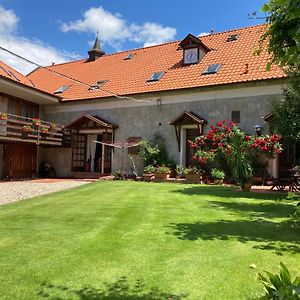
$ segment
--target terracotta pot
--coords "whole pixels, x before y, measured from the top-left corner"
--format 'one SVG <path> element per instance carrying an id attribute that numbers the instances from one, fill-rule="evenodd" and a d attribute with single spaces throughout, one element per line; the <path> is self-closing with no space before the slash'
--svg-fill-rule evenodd
<path id="1" fill-rule="evenodd" d="M 154 179 L 154 174 L 143 174 L 143 179 L 144 181 L 149 182 L 153 179 Z"/>
<path id="2" fill-rule="evenodd" d="M 214 183 L 218 185 L 221 185 L 223 183 L 223 179 L 214 179 Z"/>
<path id="3" fill-rule="evenodd" d="M 250 192 L 252 185 L 251 183 L 243 183 L 245 184 L 241 184 L 241 187 L 242 191 L 246 192 Z"/>
<path id="4" fill-rule="evenodd" d="M 187 181 L 198 182 L 196 183 L 201 182 L 202 178 L 201 174 L 192 173 L 188 173 L 187 175 L 186 173 L 186 179 Z"/>
<path id="5" fill-rule="evenodd" d="M 167 180 L 170 178 L 170 173 L 155 173 L 155 177 L 156 179 Z"/>

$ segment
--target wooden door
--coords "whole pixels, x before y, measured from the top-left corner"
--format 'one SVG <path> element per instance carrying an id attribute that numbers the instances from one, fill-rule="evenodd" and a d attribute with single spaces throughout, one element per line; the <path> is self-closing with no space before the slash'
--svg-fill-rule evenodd
<path id="1" fill-rule="evenodd" d="M 88 136 L 80 134 L 74 133 L 72 135 L 72 171 L 75 172 L 83 172 L 85 171 L 87 143 L 87 137 Z"/>
<path id="2" fill-rule="evenodd" d="M 35 145 L 19 144 L 15 144 L 4 144 L 3 166 L 3 178 L 14 179 L 31 178 L 36 175 L 37 151 L 37 146 Z"/>
<path id="3" fill-rule="evenodd" d="M 195 148 L 192 148 L 190 143 L 188 142 L 190 141 L 194 141 L 195 138 L 200 135 L 198 129 L 186 129 L 186 166 L 191 166 L 195 165 L 195 161 L 192 158 L 195 152 Z"/>

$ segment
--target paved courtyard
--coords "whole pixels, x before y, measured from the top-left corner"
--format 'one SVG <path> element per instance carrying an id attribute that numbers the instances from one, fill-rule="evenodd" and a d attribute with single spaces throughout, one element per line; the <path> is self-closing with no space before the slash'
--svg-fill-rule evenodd
<path id="1" fill-rule="evenodd" d="M 2 205 L 18 201 L 37 196 L 59 191 L 68 189 L 80 186 L 91 181 L 86 180 L 60 179 L 34 179 L 36 180 L 13 181 L 0 181 L 0 205 Z"/>

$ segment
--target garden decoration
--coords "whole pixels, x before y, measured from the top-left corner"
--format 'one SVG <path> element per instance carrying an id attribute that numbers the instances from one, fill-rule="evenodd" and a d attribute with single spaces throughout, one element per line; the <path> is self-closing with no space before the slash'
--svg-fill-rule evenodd
<path id="1" fill-rule="evenodd" d="M 216 123 L 216 126 L 212 126 L 208 133 L 195 139 L 195 142 L 191 143 L 191 147 L 196 149 L 193 159 L 201 166 L 218 159 L 226 159 L 227 163 L 231 170 L 234 180 L 238 182 L 243 190 L 251 188 L 251 183 L 253 172 L 251 157 L 256 153 L 260 153 L 264 154 L 269 158 L 273 158 L 282 151 L 281 144 L 279 143 L 280 139 L 279 135 L 251 136 L 246 134 L 233 122 L 228 123 L 226 121 Z"/>

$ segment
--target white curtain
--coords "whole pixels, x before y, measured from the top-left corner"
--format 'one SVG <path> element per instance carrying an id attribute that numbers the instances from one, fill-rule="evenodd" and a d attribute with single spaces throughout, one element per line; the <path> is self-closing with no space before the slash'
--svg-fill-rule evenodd
<path id="1" fill-rule="evenodd" d="M 95 154 L 96 150 L 96 143 L 93 141 L 97 141 L 97 135 L 88 135 L 87 140 L 87 160 L 90 159 L 91 172 L 95 172 L 94 163 Z"/>

